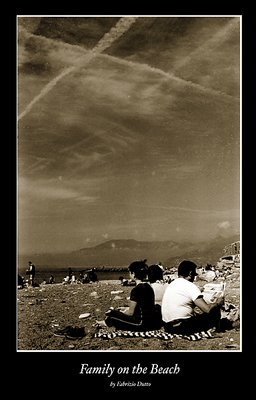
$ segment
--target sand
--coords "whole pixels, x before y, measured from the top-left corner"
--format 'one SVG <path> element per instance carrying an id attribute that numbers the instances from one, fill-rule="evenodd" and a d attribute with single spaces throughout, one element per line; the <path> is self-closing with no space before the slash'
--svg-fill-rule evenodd
<path id="1" fill-rule="evenodd" d="M 218 351 L 240 351 L 240 328 L 234 329 L 218 334 L 217 338 L 200 340 L 196 342 L 191 342 L 185 339 L 174 338 L 170 340 L 163 340 L 155 338 L 116 338 L 108 340 L 94 337 L 96 330 L 94 326 L 96 320 L 104 319 L 105 313 L 110 307 L 125 306 L 129 304 L 128 298 L 132 287 L 122 287 L 119 281 L 100 281 L 95 283 L 85 284 L 74 284 L 64 285 L 60 284 L 44 285 L 37 288 L 26 288 L 17 290 L 17 351 L 115 351 L 120 350 L 125 351 L 129 350 L 136 351 L 198 351 L 207 351 L 211 350 Z M 226 290 L 226 301 L 239 307 L 240 299 L 240 293 L 239 278 L 232 279 L 232 274 L 227 281 Z M 54 336 L 54 331 L 68 325 L 85 328 L 86 335 L 81 339 L 73 340 L 61 337 Z M 113 291 L 121 291 L 123 292 L 110 294 Z"/>

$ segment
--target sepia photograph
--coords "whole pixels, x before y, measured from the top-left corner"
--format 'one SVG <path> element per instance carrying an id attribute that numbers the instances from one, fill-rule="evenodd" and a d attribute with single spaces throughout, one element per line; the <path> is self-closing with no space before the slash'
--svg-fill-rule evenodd
<path id="1" fill-rule="evenodd" d="M 137 361 L 138 354 L 158 355 L 190 353 L 242 353 L 241 316 L 242 301 L 241 284 L 242 273 L 241 212 L 241 94 L 242 15 L 16 15 L 17 71 L 17 267 L 16 352 L 21 353 L 90 353 L 90 359 L 98 353 L 128 356 L 129 364 L 117 365 L 107 361 L 96 365 L 85 360 L 76 369 L 80 376 L 106 376 L 109 387 L 150 386 L 150 379 L 161 374 L 179 374 L 183 367 L 173 357 L 171 364 L 147 363 L 145 371 Z M 132 380 L 125 381 L 122 374 L 135 374 Z M 146 379 L 138 378 L 138 374 L 145 374 Z"/>

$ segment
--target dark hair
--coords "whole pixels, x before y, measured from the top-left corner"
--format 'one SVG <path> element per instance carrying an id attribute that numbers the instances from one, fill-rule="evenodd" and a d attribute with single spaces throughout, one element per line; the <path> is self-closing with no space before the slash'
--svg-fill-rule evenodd
<path id="1" fill-rule="evenodd" d="M 159 265 L 155 264 L 154 265 L 150 265 L 148 271 L 148 279 L 150 283 L 153 283 L 157 281 L 158 280 L 163 280 L 163 271 Z"/>
<path id="2" fill-rule="evenodd" d="M 197 266 L 194 262 L 186 260 L 183 260 L 180 264 L 178 268 L 178 275 L 184 277 L 185 277 L 189 276 L 190 272 L 192 272 L 194 276 L 198 275 L 196 272 Z"/>
<path id="3" fill-rule="evenodd" d="M 135 261 L 130 264 L 128 268 L 128 270 L 132 273 L 134 273 L 135 277 L 136 278 L 140 280 L 144 280 L 147 278 L 148 272 L 148 265 L 146 264 L 146 260 L 142 260 L 144 261 Z"/>

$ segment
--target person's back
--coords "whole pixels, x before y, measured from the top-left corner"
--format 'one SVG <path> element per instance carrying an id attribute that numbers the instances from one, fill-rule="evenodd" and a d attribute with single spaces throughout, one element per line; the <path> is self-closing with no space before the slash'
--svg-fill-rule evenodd
<path id="1" fill-rule="evenodd" d="M 188 318 L 193 315 L 193 311 L 195 307 L 194 301 L 201 293 L 200 289 L 193 283 L 186 280 L 180 277 L 171 282 L 168 286 L 163 296 L 162 305 L 162 317 L 164 322 L 169 322 L 178 319 Z"/>
<path id="2" fill-rule="evenodd" d="M 164 282 L 163 277 L 163 270 L 158 264 L 154 264 L 149 266 L 148 273 L 148 279 L 150 284 L 154 291 L 155 297 L 155 304 L 157 304 L 161 306 L 164 293 L 167 287 L 169 286 L 168 283 Z"/>
<path id="3" fill-rule="evenodd" d="M 96 282 L 98 280 L 95 268 L 93 268 L 89 273 L 89 277 L 92 282 Z"/>
<path id="4" fill-rule="evenodd" d="M 219 328 L 221 315 L 220 308 L 224 301 L 223 297 L 216 300 L 216 303 L 207 305 L 200 290 L 193 282 L 197 273 L 196 271 L 197 265 L 191 261 L 185 260 L 180 263 L 178 270 L 178 278 L 170 283 L 164 294 L 162 304 L 162 316 L 164 323 L 164 327 L 167 332 L 185 334 L 189 334 L 206 330 L 213 327 Z M 195 307 L 198 307 L 202 311 L 199 313 L 195 313 Z"/>
<path id="5" fill-rule="evenodd" d="M 151 287 L 153 288 L 155 296 L 155 304 L 162 305 L 162 301 L 165 291 L 169 285 L 169 284 L 165 282 L 161 282 L 157 281 L 158 282 L 151 283 Z"/>
<path id="6" fill-rule="evenodd" d="M 153 312 L 154 314 L 154 309 L 155 301 L 154 292 L 150 286 L 147 282 L 142 282 L 138 284 L 131 290 L 130 296 L 130 300 L 136 302 L 136 306 L 134 312 L 134 318 L 138 320 L 142 319 L 145 326 L 150 325 L 152 317 Z"/>

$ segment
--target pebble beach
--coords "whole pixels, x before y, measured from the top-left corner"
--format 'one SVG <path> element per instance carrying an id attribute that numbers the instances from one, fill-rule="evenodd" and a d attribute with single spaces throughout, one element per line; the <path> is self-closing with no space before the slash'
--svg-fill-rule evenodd
<path id="1" fill-rule="evenodd" d="M 185 339 L 174 338 L 170 340 L 163 340 L 155 338 L 121 338 L 117 337 L 110 340 L 94 337 L 98 329 L 94 326 L 97 320 L 104 319 L 106 311 L 111 307 L 128 306 L 131 287 L 122 286 L 118 280 L 104 280 L 87 284 L 49 284 L 36 287 L 27 287 L 17 290 L 17 351 L 147 351 L 194 351 L 199 350 L 240 351 L 240 329 L 233 329 L 219 334 L 213 338 L 191 342 Z M 232 274 L 226 285 L 226 293 L 225 300 L 239 307 L 240 301 L 240 291 L 239 278 L 232 279 Z M 64 337 L 58 337 L 54 335 L 55 330 L 67 327 L 66 326 L 85 328 L 85 337 L 71 340 Z"/>

